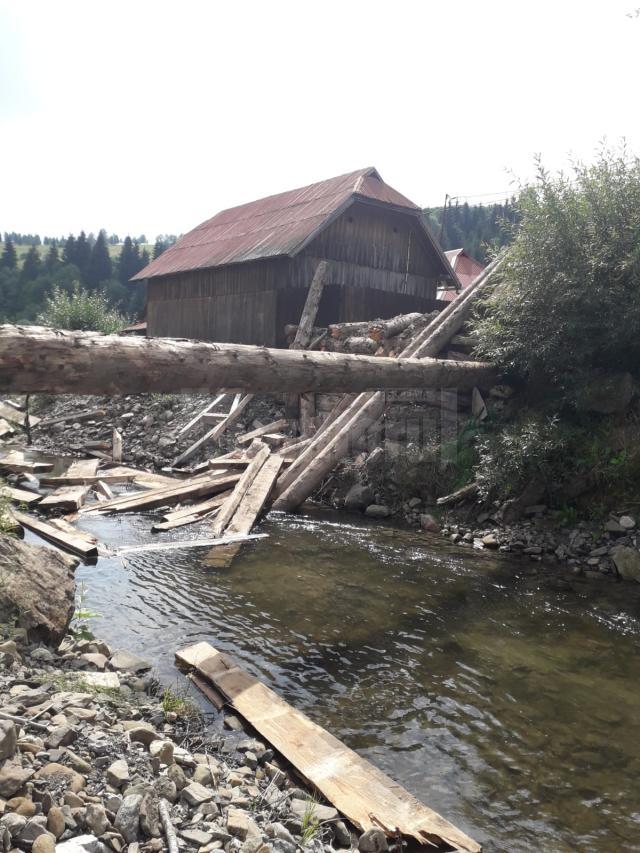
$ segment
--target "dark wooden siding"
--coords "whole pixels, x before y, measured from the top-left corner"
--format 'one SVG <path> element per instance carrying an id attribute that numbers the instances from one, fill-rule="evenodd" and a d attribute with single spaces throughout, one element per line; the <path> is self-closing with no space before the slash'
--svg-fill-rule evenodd
<path id="1" fill-rule="evenodd" d="M 276 346 L 284 345 L 284 324 L 298 322 L 310 283 L 320 259 L 329 259 L 325 290 L 319 311 L 318 324 L 390 317 L 402 312 L 431 310 L 436 295 L 437 281 L 433 252 L 413 217 L 355 203 L 295 258 L 275 258 L 207 270 L 200 270 L 160 277 L 149 281 L 147 308 L 148 335 L 165 336 Z"/>

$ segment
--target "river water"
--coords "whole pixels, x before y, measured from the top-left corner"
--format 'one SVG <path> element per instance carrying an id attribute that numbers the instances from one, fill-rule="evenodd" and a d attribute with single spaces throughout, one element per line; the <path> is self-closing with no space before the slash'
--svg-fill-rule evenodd
<path id="1" fill-rule="evenodd" d="M 229 569 L 203 571 L 204 550 L 138 553 L 79 568 L 77 578 L 86 584 L 86 605 L 100 614 L 91 626 L 98 637 L 144 655 L 167 682 L 181 678 L 172 664 L 176 647 L 202 639 L 233 655 L 280 694 L 408 788 L 414 794 L 485 845 L 486 851 L 640 851 L 640 586 L 571 579 L 569 590 L 535 564 L 455 549 L 416 533 L 365 524 L 350 516 L 321 514 L 297 518 L 272 516 L 260 528 L 270 537 L 247 545 Z M 149 516 L 84 518 L 80 525 L 113 546 L 152 541 Z M 188 539 L 211 535 L 205 525 L 160 535 Z"/>

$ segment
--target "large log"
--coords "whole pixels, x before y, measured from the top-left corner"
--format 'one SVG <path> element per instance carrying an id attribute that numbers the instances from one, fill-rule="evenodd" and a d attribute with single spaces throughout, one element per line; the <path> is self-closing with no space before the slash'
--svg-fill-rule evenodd
<path id="1" fill-rule="evenodd" d="M 78 394 L 194 393 L 207 392 L 226 386 L 257 392 L 276 392 L 286 388 L 290 392 L 348 392 L 381 389 L 439 387 L 473 388 L 490 386 L 497 380 L 492 365 L 476 362 L 451 363 L 434 359 L 399 359 L 344 354 L 263 348 L 249 345 L 223 344 L 171 339 L 107 336 L 94 333 L 60 331 L 39 327 L 5 326 L 0 327 L 0 390 L 29 393 Z"/>

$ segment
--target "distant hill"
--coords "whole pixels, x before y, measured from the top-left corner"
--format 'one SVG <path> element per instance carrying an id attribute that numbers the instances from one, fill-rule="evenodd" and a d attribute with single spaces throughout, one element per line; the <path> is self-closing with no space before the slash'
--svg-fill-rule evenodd
<path id="1" fill-rule="evenodd" d="M 464 248 L 468 254 L 482 262 L 487 262 L 490 251 L 507 244 L 510 238 L 503 224 L 513 225 L 518 223 L 518 213 L 514 200 L 502 204 L 484 205 L 454 204 L 446 207 L 446 213 L 444 207 L 424 208 L 423 213 L 435 238 L 439 240 L 444 250 Z M 441 228 L 444 213 L 444 229 Z"/>

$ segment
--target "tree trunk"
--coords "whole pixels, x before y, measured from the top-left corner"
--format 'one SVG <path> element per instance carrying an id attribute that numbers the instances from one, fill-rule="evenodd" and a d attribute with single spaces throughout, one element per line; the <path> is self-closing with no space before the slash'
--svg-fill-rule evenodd
<path id="1" fill-rule="evenodd" d="M 229 387 L 255 392 L 293 391 L 298 392 L 356 392 L 365 390 L 440 387 L 467 389 L 491 386 L 497 380 L 495 369 L 489 364 L 474 362 L 450 362 L 431 359 L 396 359 L 346 354 L 275 349 L 245 345 L 219 344 L 173 339 L 108 336 L 84 332 L 67 332 L 38 327 L 7 326 L 0 327 L 0 389 L 4 392 L 74 394 L 201 393 Z"/>

